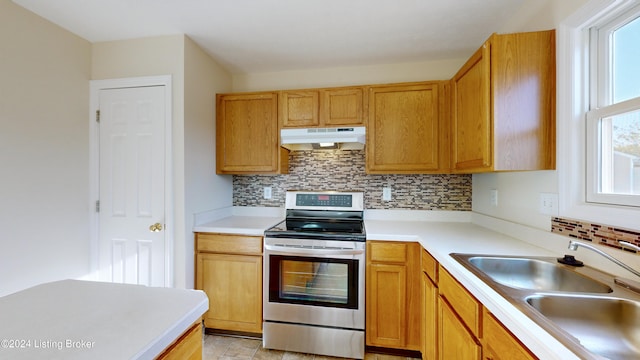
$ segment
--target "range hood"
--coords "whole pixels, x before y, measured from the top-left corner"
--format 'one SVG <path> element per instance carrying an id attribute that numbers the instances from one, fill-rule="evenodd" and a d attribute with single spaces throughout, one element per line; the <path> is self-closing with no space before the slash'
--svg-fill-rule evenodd
<path id="1" fill-rule="evenodd" d="M 337 149 L 348 150 L 360 150 L 364 148 L 365 140 L 365 127 L 343 127 L 339 128 L 316 128 L 294 129 L 281 129 L 281 147 L 291 150 Z"/>

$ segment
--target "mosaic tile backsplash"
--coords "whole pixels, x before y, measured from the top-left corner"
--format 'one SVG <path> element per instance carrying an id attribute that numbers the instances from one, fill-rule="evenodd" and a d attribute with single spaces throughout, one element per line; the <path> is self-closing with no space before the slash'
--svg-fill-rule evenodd
<path id="1" fill-rule="evenodd" d="M 472 175 L 369 175 L 365 173 L 365 157 L 364 150 L 322 150 L 318 151 L 294 151 L 289 154 L 289 174 L 281 175 L 256 175 L 246 176 L 234 175 L 233 180 L 233 206 L 284 207 L 286 190 L 330 190 L 363 191 L 365 195 L 365 209 L 451 210 L 460 211 L 471 211 L 472 189 Z M 392 191 L 392 201 L 382 201 L 382 187 L 390 187 Z M 272 199 L 263 199 L 263 187 L 272 186 Z"/>
<path id="2" fill-rule="evenodd" d="M 552 217 L 552 232 L 564 235 L 573 238 L 584 240 L 618 249 L 623 249 L 618 243 L 619 239 L 634 244 L 640 246 L 640 231 L 605 225 L 564 218 Z M 635 252 L 626 248 L 624 250 Z"/>

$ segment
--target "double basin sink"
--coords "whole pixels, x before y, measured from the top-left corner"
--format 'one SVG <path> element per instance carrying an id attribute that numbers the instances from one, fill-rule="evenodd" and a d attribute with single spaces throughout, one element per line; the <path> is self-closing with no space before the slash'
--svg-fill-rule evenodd
<path id="1" fill-rule="evenodd" d="M 553 257 L 526 257 L 461 254 L 451 254 L 451 256 L 524 313 L 582 359 L 640 359 L 640 294 L 617 284 L 613 275 L 608 274 L 587 266 L 577 267 L 561 264 Z"/>

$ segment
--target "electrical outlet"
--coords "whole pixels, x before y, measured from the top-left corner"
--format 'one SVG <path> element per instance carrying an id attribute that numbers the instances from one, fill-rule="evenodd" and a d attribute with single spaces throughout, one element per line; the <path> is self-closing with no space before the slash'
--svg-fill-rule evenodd
<path id="1" fill-rule="evenodd" d="M 264 187 L 263 192 L 263 198 L 266 199 L 271 199 L 272 197 L 272 187 Z"/>
<path id="2" fill-rule="evenodd" d="M 498 190 L 496 189 L 491 189 L 490 192 L 490 202 L 492 206 L 497 207 L 498 205 Z"/>
<path id="3" fill-rule="evenodd" d="M 391 192 L 391 188 L 389 187 L 384 187 L 383 190 L 382 200 L 385 201 L 390 201 L 392 197 Z"/>
<path id="4" fill-rule="evenodd" d="M 558 204 L 558 194 L 554 193 L 540 193 L 539 198 L 539 212 L 546 215 L 557 216 L 559 215 Z"/>

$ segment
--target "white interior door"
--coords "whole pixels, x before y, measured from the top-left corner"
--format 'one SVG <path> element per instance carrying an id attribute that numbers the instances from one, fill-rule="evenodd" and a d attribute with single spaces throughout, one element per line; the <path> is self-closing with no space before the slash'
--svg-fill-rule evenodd
<path id="1" fill-rule="evenodd" d="M 100 280 L 122 283 L 142 284 L 152 286 L 165 286 L 165 187 L 165 86 L 150 86 L 133 88 L 105 89 L 99 91 L 99 233 L 98 255 Z"/>

